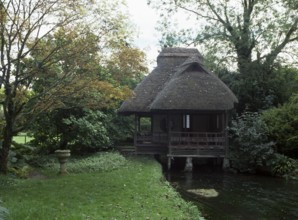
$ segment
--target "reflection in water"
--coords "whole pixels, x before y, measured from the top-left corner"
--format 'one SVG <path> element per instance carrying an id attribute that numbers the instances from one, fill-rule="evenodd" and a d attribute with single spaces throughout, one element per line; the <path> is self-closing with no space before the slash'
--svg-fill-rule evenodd
<path id="1" fill-rule="evenodd" d="M 193 195 L 197 195 L 199 196 L 208 198 L 215 197 L 219 196 L 219 193 L 214 189 L 190 189 L 186 191 L 195 194 Z"/>
<path id="2" fill-rule="evenodd" d="M 193 202 L 198 205 L 207 219 L 243 219 L 247 220 L 266 219 L 298 219 L 298 181 L 288 181 L 281 179 L 269 177 L 248 175 L 236 175 L 213 171 L 214 172 L 193 171 L 193 173 L 185 172 L 170 171 L 165 174 L 168 180 L 176 186 L 178 190 L 185 199 Z M 215 197 L 207 197 L 190 191 L 201 189 L 214 189 L 219 195 Z"/>

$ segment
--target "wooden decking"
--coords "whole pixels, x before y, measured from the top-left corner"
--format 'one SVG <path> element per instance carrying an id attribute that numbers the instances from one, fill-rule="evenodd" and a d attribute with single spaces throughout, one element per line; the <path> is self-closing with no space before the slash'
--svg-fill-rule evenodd
<path id="1" fill-rule="evenodd" d="M 226 139 L 225 133 L 221 132 L 172 132 L 169 134 L 165 133 L 141 134 L 136 135 L 135 140 L 136 154 L 164 154 L 170 157 L 207 157 L 211 158 L 218 157 L 225 157 L 225 153 Z"/>

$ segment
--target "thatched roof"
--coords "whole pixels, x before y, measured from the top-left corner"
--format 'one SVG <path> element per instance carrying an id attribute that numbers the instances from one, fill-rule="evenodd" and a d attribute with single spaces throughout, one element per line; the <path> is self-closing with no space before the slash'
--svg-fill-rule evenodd
<path id="1" fill-rule="evenodd" d="M 204 67 L 202 57 L 197 49 L 177 48 L 164 48 L 157 58 L 157 67 L 138 85 L 134 91 L 134 96 L 122 104 L 119 110 L 119 113 L 127 114 L 138 113 L 146 113 L 154 111 L 169 111 L 173 110 L 186 111 L 209 111 L 228 110 L 233 108 L 237 99 L 230 89 L 216 76 Z"/>

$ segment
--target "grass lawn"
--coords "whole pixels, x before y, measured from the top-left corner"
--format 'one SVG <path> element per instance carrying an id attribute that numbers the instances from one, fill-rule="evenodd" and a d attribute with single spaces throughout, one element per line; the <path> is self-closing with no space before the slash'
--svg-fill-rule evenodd
<path id="1" fill-rule="evenodd" d="M 144 219 L 200 219 L 200 214 L 197 208 L 190 203 L 185 202 L 171 186 L 163 178 L 160 165 L 154 159 L 143 157 L 133 157 L 126 159 L 116 153 L 108 153 L 79 160 L 74 160 L 69 162 L 68 166 L 72 173 L 65 176 L 56 176 L 57 166 L 52 163 L 48 163 L 42 170 L 46 176 L 45 179 L 32 179 L 18 180 L 0 176 L 0 198 L 3 202 L 3 206 L 9 210 L 9 215 L 7 219 L 15 220 L 36 219 L 63 220 L 72 219 L 70 220 L 80 219 L 84 220 L 103 219 L 113 220 L 132 219 L 140 220 Z"/>
<path id="2" fill-rule="evenodd" d="M 24 144 L 29 142 L 34 138 L 26 135 L 28 134 L 24 133 L 20 133 L 18 136 L 14 136 L 13 139 L 13 141 L 17 142 L 15 143 Z"/>

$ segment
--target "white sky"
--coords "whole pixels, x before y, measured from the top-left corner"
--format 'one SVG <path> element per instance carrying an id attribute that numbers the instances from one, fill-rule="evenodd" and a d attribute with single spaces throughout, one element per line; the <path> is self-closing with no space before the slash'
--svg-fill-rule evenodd
<path id="1" fill-rule="evenodd" d="M 156 26 L 158 17 L 156 12 L 151 8 L 147 4 L 147 0 L 126 0 L 128 5 L 131 21 L 135 24 L 139 34 L 137 39 L 135 39 L 135 45 L 141 49 L 146 53 L 148 61 L 149 67 L 151 70 L 156 64 L 156 60 L 158 53 L 159 48 L 158 42 L 161 36 L 155 28 Z"/>
<path id="2" fill-rule="evenodd" d="M 156 59 L 161 49 L 159 45 L 159 40 L 161 39 L 161 35 L 156 29 L 157 23 L 159 18 L 156 10 L 147 5 L 147 0 L 126 0 L 127 3 L 131 21 L 135 24 L 137 29 L 139 33 L 138 38 L 135 39 L 135 45 L 145 52 L 147 56 L 150 71 L 156 65 Z M 184 27 L 185 28 L 193 28 L 194 25 L 197 25 L 198 21 L 193 17 L 188 16 L 187 12 L 181 10 L 170 19 L 176 24 L 178 28 Z"/>

